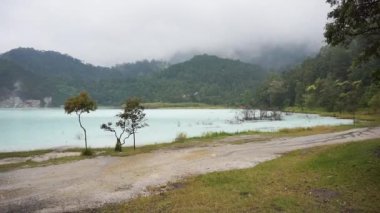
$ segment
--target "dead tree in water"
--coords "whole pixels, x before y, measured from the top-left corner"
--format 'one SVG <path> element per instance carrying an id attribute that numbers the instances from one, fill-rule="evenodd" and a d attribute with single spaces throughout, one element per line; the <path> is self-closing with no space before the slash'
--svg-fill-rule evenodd
<path id="1" fill-rule="evenodd" d="M 271 110 L 263 110 L 248 108 L 244 108 L 243 110 L 239 112 L 239 113 L 236 117 L 237 120 L 241 122 L 248 121 L 267 120 L 273 120 L 277 121 L 278 120 L 282 120 L 282 113 L 281 111 Z"/>

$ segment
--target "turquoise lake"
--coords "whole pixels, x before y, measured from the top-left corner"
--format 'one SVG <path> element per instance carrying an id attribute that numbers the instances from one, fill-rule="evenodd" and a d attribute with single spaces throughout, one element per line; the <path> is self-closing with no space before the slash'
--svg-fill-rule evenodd
<path id="1" fill-rule="evenodd" d="M 282 128 L 307 127 L 322 125 L 333 125 L 352 124 L 352 120 L 348 119 L 338 119 L 330 117 L 321 117 L 317 115 L 296 114 L 284 115 L 284 119 L 280 121 L 260 121 L 239 123 L 233 122 L 235 117 L 239 110 L 235 109 L 153 109 L 149 110 L 145 110 L 148 126 L 139 130 L 136 136 L 136 144 L 139 146 L 149 144 L 170 142 L 173 141 L 178 133 L 182 132 L 186 133 L 188 137 L 199 136 L 208 132 L 219 132 L 223 131 L 232 133 L 236 132 L 249 130 L 266 131 L 275 131 Z M 84 147 L 83 133 L 75 114 L 69 115 L 65 114 L 63 109 L 0 109 L 0 151 L 13 151 L 52 148 L 66 146 Z M 121 110 L 113 109 L 98 109 L 98 110 L 82 116 L 83 125 L 86 127 L 88 136 L 88 143 L 90 147 L 113 147 L 115 142 L 114 133 L 106 132 L 100 129 L 100 124 L 117 120 L 115 116 Z M 127 141 L 127 146 L 131 146 L 133 142 L 131 136 Z"/>

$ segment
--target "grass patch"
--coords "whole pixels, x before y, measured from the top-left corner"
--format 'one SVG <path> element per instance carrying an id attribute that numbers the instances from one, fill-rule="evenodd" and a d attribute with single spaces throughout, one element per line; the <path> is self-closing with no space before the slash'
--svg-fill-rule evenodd
<path id="1" fill-rule="evenodd" d="M 0 153 L 0 159 L 10 158 L 19 157 L 32 157 L 38 155 L 42 155 L 54 151 L 52 150 L 47 149 L 45 150 L 34 150 L 28 151 L 10 152 L 4 152 Z"/>
<path id="2" fill-rule="evenodd" d="M 244 132 L 233 133 L 221 132 L 206 132 L 205 134 L 204 132 L 200 138 L 207 139 L 213 139 L 222 138 L 235 135 L 244 134 Z M 247 131 L 246 133 L 248 133 Z"/>
<path id="3" fill-rule="evenodd" d="M 280 158 L 263 163 L 253 168 L 223 172 L 217 172 L 191 178 L 179 183 L 182 187 L 176 188 L 159 194 L 146 197 L 140 197 L 129 202 L 119 204 L 107 205 L 99 209 L 94 209 L 93 212 L 152 212 L 152 209 L 156 212 L 274 212 L 278 211 L 293 212 L 377 212 L 380 208 L 380 158 L 378 154 L 380 147 L 380 139 L 339 145 L 325 146 L 292 152 Z"/>
<path id="4" fill-rule="evenodd" d="M 302 109 L 298 107 L 287 107 L 284 111 L 290 112 L 305 113 L 318 114 L 322 116 L 337 117 L 337 118 L 348 119 L 353 119 L 353 115 L 352 113 L 344 112 L 327 112 L 320 108 L 304 108 Z M 355 117 L 357 122 L 356 124 L 358 127 L 365 126 L 376 126 L 380 125 L 380 113 L 374 113 L 364 109 L 362 109 L 355 113 Z"/>
<path id="5" fill-rule="evenodd" d="M 273 133 L 268 133 L 274 135 L 292 137 L 299 136 L 303 136 L 317 134 L 331 133 L 334 132 L 348 130 L 353 128 L 356 126 L 350 125 L 330 126 L 326 126 L 322 125 L 322 126 L 309 127 L 303 128 L 285 128 L 281 129 L 277 132 Z"/>
<path id="6" fill-rule="evenodd" d="M 37 162 L 29 160 L 25 162 L 16 163 L 8 164 L 4 164 L 0 165 L 0 172 L 4 172 L 9 171 L 16 169 L 28 168 L 41 167 L 47 166 L 54 165 L 62 164 L 76 161 L 85 159 L 88 157 L 80 156 L 71 156 L 67 157 L 64 157 L 47 160 L 48 161 Z"/>

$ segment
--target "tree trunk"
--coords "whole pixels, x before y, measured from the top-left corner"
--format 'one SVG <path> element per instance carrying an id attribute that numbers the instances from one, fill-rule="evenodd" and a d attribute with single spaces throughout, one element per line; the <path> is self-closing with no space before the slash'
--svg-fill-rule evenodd
<path id="1" fill-rule="evenodd" d="M 122 152 L 122 145 L 120 139 L 121 138 L 117 138 L 117 141 L 115 147 L 115 151 L 120 152 Z"/>
<path id="2" fill-rule="evenodd" d="M 87 139 L 86 130 L 83 126 L 81 122 L 81 113 L 79 113 L 78 116 L 79 123 L 81 128 L 83 129 L 85 138 L 85 148 L 87 152 Z"/>
<path id="3" fill-rule="evenodd" d="M 135 132 L 133 132 L 133 136 L 134 146 L 134 151 L 136 149 L 135 146 Z"/>

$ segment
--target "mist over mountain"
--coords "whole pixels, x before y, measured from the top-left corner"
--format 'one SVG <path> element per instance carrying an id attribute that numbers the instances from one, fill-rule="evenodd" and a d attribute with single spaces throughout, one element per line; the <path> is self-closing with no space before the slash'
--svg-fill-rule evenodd
<path id="1" fill-rule="evenodd" d="M 304 43 L 302 44 L 297 44 L 279 44 L 278 45 L 268 44 L 260 46 L 260 48 L 256 47 L 246 47 L 242 49 L 228 52 L 211 52 L 210 54 L 220 57 L 235 59 L 244 62 L 253 64 L 258 65 L 267 70 L 279 72 L 293 67 L 302 63 L 306 58 L 315 56 L 319 51 L 319 49 Z M 202 52 L 196 51 L 190 51 L 188 52 L 177 52 L 169 59 L 169 63 L 174 64 L 183 62 L 189 60 L 196 55 L 204 54 Z"/>
<path id="2" fill-rule="evenodd" d="M 0 52 L 5 52 L 15 47 L 33 47 L 37 49 L 46 49 L 66 53 L 91 64 L 110 67 L 122 63 L 130 63 L 143 60 L 162 60 L 177 63 L 189 60 L 192 56 L 205 53 L 225 58 L 239 59 L 248 62 L 245 58 L 259 57 L 265 53 L 268 46 L 288 46 L 306 45 L 313 51 L 317 51 L 324 45 L 323 33 L 329 7 L 325 1 L 317 0 L 293 0 L 283 1 L 279 0 L 253 1 L 242 0 L 192 1 L 163 0 L 156 2 L 137 0 L 127 0 L 98 1 L 84 0 L 47 1 L 29 0 L 27 6 L 20 0 L 3 0 L 0 9 L 0 25 L 2 29 L 0 33 Z M 177 55 L 191 55 L 184 59 Z"/>
<path id="3" fill-rule="evenodd" d="M 302 63 L 306 58 L 315 56 L 320 51 L 315 49 L 311 48 L 304 44 L 302 45 L 292 45 L 286 44 L 288 45 L 281 45 L 275 46 L 269 45 L 261 49 L 259 54 L 252 54 L 244 52 L 237 53 L 239 59 L 245 62 L 259 65 L 267 70 L 276 71 L 284 71 Z"/>

